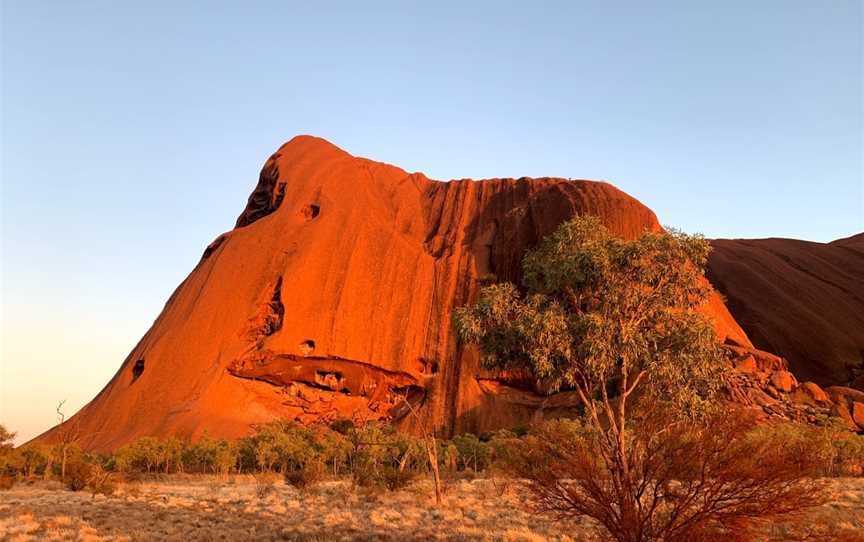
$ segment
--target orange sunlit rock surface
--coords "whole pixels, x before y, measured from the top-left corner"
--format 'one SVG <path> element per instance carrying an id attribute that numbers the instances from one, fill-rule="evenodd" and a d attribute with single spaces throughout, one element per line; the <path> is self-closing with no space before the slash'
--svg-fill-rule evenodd
<path id="1" fill-rule="evenodd" d="M 472 300 L 482 282 L 492 280 L 519 281 L 523 252 L 575 214 L 596 214 L 614 233 L 630 238 L 660 227 L 652 210 L 608 183 L 547 178 L 438 181 L 388 165 L 353 156 L 318 137 L 299 136 L 284 145 L 265 163 L 259 182 L 233 230 L 218 237 L 205 251 L 200 262 L 167 302 L 164 309 L 103 391 L 75 417 L 85 448 L 111 449 L 142 435 L 200 437 L 206 429 L 211 436 L 237 437 L 249 433 L 254 425 L 279 417 L 311 422 L 339 417 L 395 420 L 408 430 L 414 421 L 400 397 L 404 397 L 446 434 L 511 426 L 558 413 L 573 405 L 565 394 L 548 401 L 530 391 L 506 385 L 479 371 L 476 351 L 457 346 L 451 324 L 452 310 Z M 746 348 L 751 343 L 716 295 L 709 309 L 716 320 L 719 338 Z"/>

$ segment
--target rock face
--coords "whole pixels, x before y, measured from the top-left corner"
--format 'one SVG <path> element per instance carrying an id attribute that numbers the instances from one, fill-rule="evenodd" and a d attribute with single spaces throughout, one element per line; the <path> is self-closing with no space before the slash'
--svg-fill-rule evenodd
<path id="1" fill-rule="evenodd" d="M 550 178 L 435 181 L 396 167 L 353 156 L 321 139 L 301 135 L 282 146 L 265 164 L 258 183 L 234 229 L 218 237 L 205 251 L 197 266 L 169 299 L 160 315 L 101 393 L 74 417 L 86 449 L 108 450 L 143 435 L 198 437 L 206 430 L 213 436 L 235 437 L 247 434 L 255 424 L 281 417 L 307 422 L 343 417 L 394 420 L 410 431 L 416 417 L 408 415 L 410 405 L 447 434 L 512 426 L 573 407 L 577 400 L 565 393 L 543 397 L 480 372 L 476 350 L 457 345 L 451 326 L 452 310 L 471 301 L 485 280 L 519 281 L 523 252 L 565 220 L 577 214 L 596 214 L 616 234 L 630 238 L 660 227 L 654 214 L 639 202 L 607 183 Z M 745 348 L 751 343 L 716 295 L 707 310 L 714 316 L 719 340 Z"/>
<path id="2" fill-rule="evenodd" d="M 801 380 L 811 380 L 823 386 L 852 384 L 864 390 L 864 233 L 826 244 L 784 239 L 734 240 L 714 240 L 707 272 L 710 281 L 726 297 L 729 309 L 757 347 L 777 354 L 788 360 L 792 372 Z"/>

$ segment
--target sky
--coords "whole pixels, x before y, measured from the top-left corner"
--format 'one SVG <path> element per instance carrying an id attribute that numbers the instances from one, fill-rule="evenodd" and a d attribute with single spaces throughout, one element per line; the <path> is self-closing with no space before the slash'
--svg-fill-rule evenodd
<path id="1" fill-rule="evenodd" d="M 56 403 L 65 398 L 67 416 L 85 404 L 107 383 L 210 241 L 234 225 L 265 159 L 286 140 L 303 133 L 321 136 L 348 151 L 438 178 L 552 176 L 608 180 L 652 208 L 664 224 L 713 237 L 791 237 L 823 242 L 864 231 L 862 1 L 623 2 L 263 2 L 105 2 L 0 0 L 0 333 L 0 419 L 23 442 L 56 423 Z"/>

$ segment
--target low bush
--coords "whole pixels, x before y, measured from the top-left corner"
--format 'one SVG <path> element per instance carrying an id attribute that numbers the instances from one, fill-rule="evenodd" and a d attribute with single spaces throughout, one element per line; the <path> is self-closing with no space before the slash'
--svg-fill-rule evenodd
<path id="1" fill-rule="evenodd" d="M 640 540 L 698 541 L 721 540 L 744 540 L 755 526 L 822 504 L 823 500 L 819 483 L 814 479 L 823 460 L 822 449 L 818 443 L 787 431 L 785 427 L 756 427 L 748 420 L 719 415 L 703 423 L 664 420 L 659 416 L 640 420 L 628 428 L 629 451 L 626 477 L 614 475 L 615 464 L 611 465 L 598 454 L 598 441 L 603 435 L 576 421 L 555 421 L 542 424 L 529 435 L 512 461 L 513 472 L 528 481 L 534 504 L 538 509 L 566 518 L 590 517 L 598 521 L 613 539 L 625 542 Z"/>
<path id="2" fill-rule="evenodd" d="M 92 496 L 101 495 L 109 496 L 113 494 L 116 490 L 117 485 L 115 479 L 115 473 L 106 470 L 96 463 L 91 468 L 88 480 L 85 487 L 91 492 Z"/>
<path id="3" fill-rule="evenodd" d="M 816 474 L 820 476 L 832 477 L 843 476 L 861 476 L 864 472 L 864 435 L 854 434 L 837 425 L 816 426 L 789 422 L 785 423 L 763 425 L 752 431 L 751 438 L 757 438 L 773 442 L 777 447 L 792 448 L 808 447 L 816 455 L 818 462 Z"/>
<path id="4" fill-rule="evenodd" d="M 401 470 L 397 467 L 389 465 L 377 466 L 368 464 L 355 469 L 353 477 L 354 482 L 358 487 L 377 489 L 385 489 L 391 491 L 395 491 L 407 487 L 417 477 L 416 473 L 405 469 Z"/>
<path id="5" fill-rule="evenodd" d="M 318 461 L 311 461 L 298 468 L 286 471 L 284 475 L 286 483 L 300 490 L 308 489 L 321 481 L 324 475 L 325 469 L 323 464 Z"/>
<path id="6" fill-rule="evenodd" d="M 94 467 L 82 457 L 76 457 L 67 462 L 65 476 L 62 481 L 68 490 L 75 491 L 80 491 L 86 488 L 90 480 Z"/>
<path id="7" fill-rule="evenodd" d="M 278 478 L 276 474 L 272 472 L 266 471 L 267 472 L 258 473 L 254 476 L 256 487 L 255 491 L 258 498 L 261 499 L 265 498 L 275 492 L 275 483 Z"/>

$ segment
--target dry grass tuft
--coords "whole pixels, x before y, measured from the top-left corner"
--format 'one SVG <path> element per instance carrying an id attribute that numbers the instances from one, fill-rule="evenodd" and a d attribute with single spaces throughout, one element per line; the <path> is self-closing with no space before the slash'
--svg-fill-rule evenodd
<path id="1" fill-rule="evenodd" d="M 360 540 L 427 540 L 598 541 L 603 539 L 593 521 L 559 522 L 533 514 L 526 506 L 524 486 L 519 481 L 490 479 L 452 480 L 439 508 L 435 508 L 431 481 L 420 480 L 402 490 L 369 492 L 346 481 L 325 481 L 301 491 L 277 480 L 271 485 L 254 477 L 238 477 L 233 483 L 213 477 L 195 476 L 142 483 L 120 483 L 111 496 L 65 491 L 57 484 L 20 484 L 0 495 L 0 540 L 101 541 L 167 540 L 171 541 L 238 540 L 294 540 L 305 541 Z M 818 508 L 795 524 L 769 525 L 763 534 L 766 540 L 790 540 L 794 539 L 860 541 L 864 528 L 864 479 L 833 479 L 826 482 L 831 503 Z M 258 496 L 261 483 L 270 488 L 264 497 Z"/>

